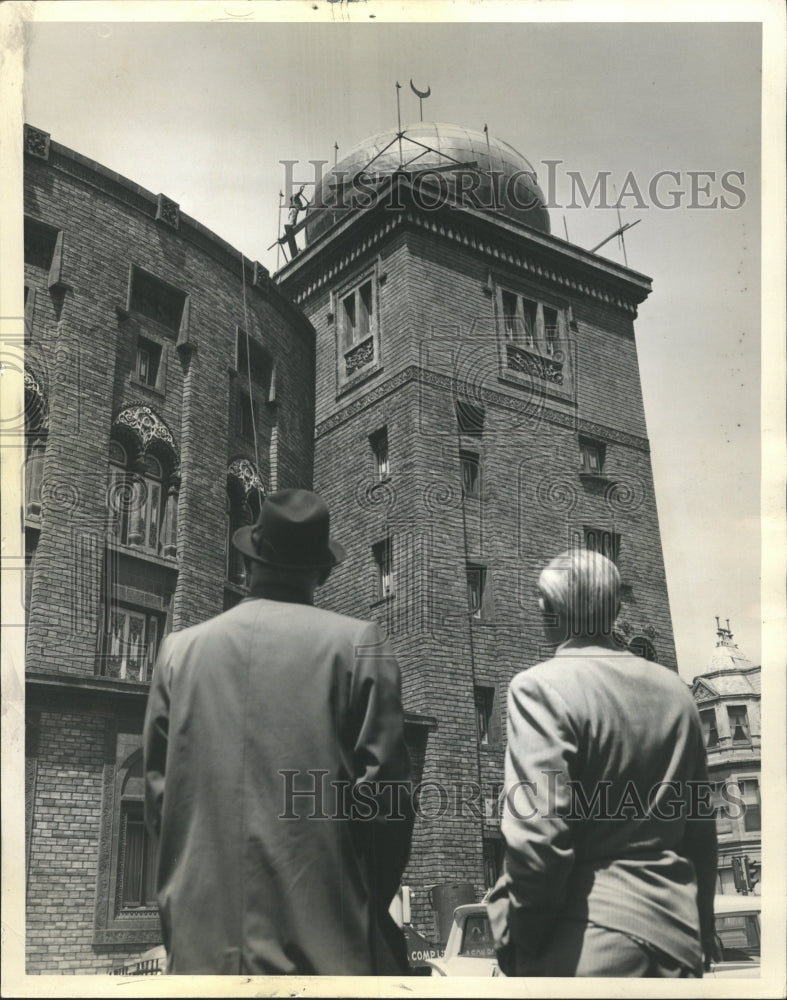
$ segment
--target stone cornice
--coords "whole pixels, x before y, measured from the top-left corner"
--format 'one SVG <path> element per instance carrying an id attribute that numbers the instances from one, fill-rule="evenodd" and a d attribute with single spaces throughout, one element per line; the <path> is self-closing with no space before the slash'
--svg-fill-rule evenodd
<path id="1" fill-rule="evenodd" d="M 491 266 L 504 266 L 528 277 L 551 283 L 566 294 L 579 294 L 636 316 L 638 304 L 651 292 L 651 281 L 648 277 L 615 264 L 555 237 L 522 227 L 500 216 L 490 218 L 470 209 L 455 209 L 429 213 L 412 210 L 388 211 L 384 222 L 369 226 L 369 232 L 341 253 L 340 246 L 350 227 L 359 221 L 357 213 L 307 247 L 274 277 L 283 285 L 291 287 L 294 301 L 299 305 L 329 284 L 390 231 L 403 225 L 437 236 L 487 256 Z M 376 217 L 384 217 L 384 209 L 377 208 Z M 333 253 L 325 252 L 329 241 L 333 246 Z"/>
<path id="2" fill-rule="evenodd" d="M 510 394 L 483 387 L 478 390 L 478 401 L 496 404 L 512 411 L 532 416 L 536 413 L 551 423 L 644 451 L 649 453 L 649 444 L 646 438 L 638 436 L 584 419 L 549 406 L 542 399 L 536 412 L 532 399 L 523 399 Z M 317 424 L 315 439 L 320 438 L 411 381 L 415 381 L 451 391 L 455 395 L 461 396 L 462 381 L 450 376 L 411 365 L 401 370 L 389 379 L 375 386 Z"/>
<path id="3" fill-rule="evenodd" d="M 176 203 L 162 194 L 154 194 L 138 184 L 65 146 L 50 139 L 49 134 L 25 124 L 24 150 L 26 154 L 39 160 L 42 166 L 57 170 L 70 177 L 93 187 L 134 209 L 154 222 L 177 231 L 177 239 L 190 244 L 207 255 L 216 263 L 230 271 L 240 281 L 244 271 L 247 288 L 253 288 L 313 343 L 314 331 L 307 319 L 270 277 L 268 271 L 259 263 L 243 256 L 239 251 L 199 222 L 182 212 Z"/>

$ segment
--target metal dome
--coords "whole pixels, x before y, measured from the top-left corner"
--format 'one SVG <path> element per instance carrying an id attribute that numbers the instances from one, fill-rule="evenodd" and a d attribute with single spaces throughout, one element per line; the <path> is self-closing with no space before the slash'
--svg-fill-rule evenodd
<path id="1" fill-rule="evenodd" d="M 447 201 L 502 214 L 541 232 L 550 233 L 550 222 L 543 193 L 537 183 L 534 168 L 520 153 L 507 143 L 479 131 L 452 124 L 429 122 L 421 122 L 402 127 L 401 154 L 396 129 L 379 133 L 362 141 L 325 176 L 317 187 L 306 217 L 306 239 L 311 242 L 333 225 L 338 213 L 329 209 L 338 197 L 344 205 L 354 205 L 351 179 L 361 171 L 373 179 L 391 175 L 400 168 L 413 175 L 414 182 L 431 183 L 430 204 L 434 199 L 434 192 L 444 192 Z M 342 185 L 337 196 L 337 180 Z M 426 177 L 422 171 L 432 171 Z"/>

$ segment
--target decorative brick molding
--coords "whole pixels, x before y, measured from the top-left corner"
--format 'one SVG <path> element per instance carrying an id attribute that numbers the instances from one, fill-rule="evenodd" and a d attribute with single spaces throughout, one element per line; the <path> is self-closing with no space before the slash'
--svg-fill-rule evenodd
<path id="1" fill-rule="evenodd" d="M 24 152 L 32 156 L 45 160 L 49 160 L 50 142 L 50 134 L 26 124 L 24 127 Z"/>
<path id="2" fill-rule="evenodd" d="M 362 397 L 355 398 L 345 407 L 328 417 L 316 426 L 315 439 L 320 438 L 356 415 L 379 401 L 410 381 L 416 381 L 446 389 L 458 396 L 462 387 L 456 378 L 412 365 L 402 370 L 388 380 L 377 385 Z M 580 432 L 594 435 L 649 453 L 647 439 L 613 428 L 598 424 L 552 408 L 539 399 L 540 404 L 537 413 L 550 423 L 572 429 L 578 428 Z M 486 403 L 493 403 L 517 413 L 533 416 L 534 412 L 532 400 L 526 400 L 485 388 L 479 388 L 479 401 Z"/>
<path id="3" fill-rule="evenodd" d="M 177 230 L 180 222 L 180 211 L 178 203 L 170 199 L 163 194 L 158 193 L 155 219 L 164 223 Z"/>
<path id="4" fill-rule="evenodd" d="M 506 346 L 506 359 L 508 367 L 515 371 L 560 385 L 563 385 L 563 367 L 561 362 L 534 352 L 528 351 L 509 343 Z"/>

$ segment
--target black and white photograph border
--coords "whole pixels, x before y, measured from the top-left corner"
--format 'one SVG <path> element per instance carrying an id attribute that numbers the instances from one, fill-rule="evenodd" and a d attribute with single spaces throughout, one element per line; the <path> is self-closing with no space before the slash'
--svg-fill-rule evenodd
<path id="1" fill-rule="evenodd" d="M 785 9 L 777 1 L 596 3 L 589 0 L 220 0 L 203 2 L 8 2 L 1 5 L 0 446 L 2 453 L 2 996 L 368 996 L 413 994 L 444 996 L 785 996 L 787 919 L 785 499 Z M 430 841 L 428 799 L 416 824 L 413 892 L 399 903 L 444 946 L 453 905 L 479 901 L 500 868 L 495 776 L 503 773 L 506 686 L 516 673 L 547 658 L 536 606 L 536 577 L 549 558 L 577 543 L 614 558 L 623 582 L 615 634 L 623 645 L 672 669 L 694 696 L 720 745 L 710 778 L 756 787 L 762 836 L 718 841 L 727 866 L 719 891 L 735 894 L 737 850 L 748 853 L 762 907 L 760 976 L 656 988 L 652 981 L 474 978 L 189 977 L 116 975 L 160 941 L 155 908 L 124 908 L 123 850 L 142 809 L 141 723 L 158 640 L 232 606 L 243 596 L 243 567 L 224 538 L 258 516 L 261 497 L 287 486 L 312 487 L 325 498 L 347 556 L 315 603 L 380 625 L 402 665 L 406 739 L 420 783 L 468 810 L 457 825 L 457 850 L 478 850 L 473 868 Z M 727 706 L 747 705 L 746 740 L 734 749 Z M 45 941 L 88 941 L 97 967 Z M 420 250 L 404 263 L 393 251 L 404 228 Z M 341 231 L 366 212 L 355 247 Z M 416 259 L 429 282 L 431 301 L 417 288 Z M 389 183 L 412 160 L 408 189 Z M 459 279 L 441 291 L 452 253 Z M 51 740 L 50 768 L 37 767 L 45 740 Z M 194 467 L 216 466 L 194 490 Z M 333 229 L 335 258 L 318 258 Z M 53 902 L 71 886 L 78 900 Z"/>

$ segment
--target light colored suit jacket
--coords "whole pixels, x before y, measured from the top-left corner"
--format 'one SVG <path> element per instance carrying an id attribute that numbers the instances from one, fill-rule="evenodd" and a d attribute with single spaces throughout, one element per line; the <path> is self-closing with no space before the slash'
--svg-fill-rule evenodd
<path id="1" fill-rule="evenodd" d="M 702 974 L 701 935 L 707 941 L 713 926 L 712 910 L 716 863 L 716 835 L 707 777 L 706 756 L 698 712 L 686 684 L 672 671 L 626 652 L 578 640 L 564 644 L 553 658 L 517 675 L 510 684 L 508 699 L 508 741 L 501 826 L 507 845 L 507 869 L 492 893 L 491 916 L 499 946 L 515 948 L 520 956 L 536 957 L 546 950 L 557 919 L 588 921 L 638 937 Z"/>
<path id="2" fill-rule="evenodd" d="M 412 817 L 408 798 L 379 796 L 375 783 L 408 779 L 408 758 L 404 742 L 399 668 L 376 626 L 306 605 L 264 598 L 246 598 L 235 608 L 200 625 L 170 635 L 163 644 L 154 673 L 144 727 L 147 822 L 159 839 L 158 901 L 170 973 L 326 974 L 343 975 L 400 974 L 407 961 L 402 939 L 387 912 L 409 854 Z"/>

